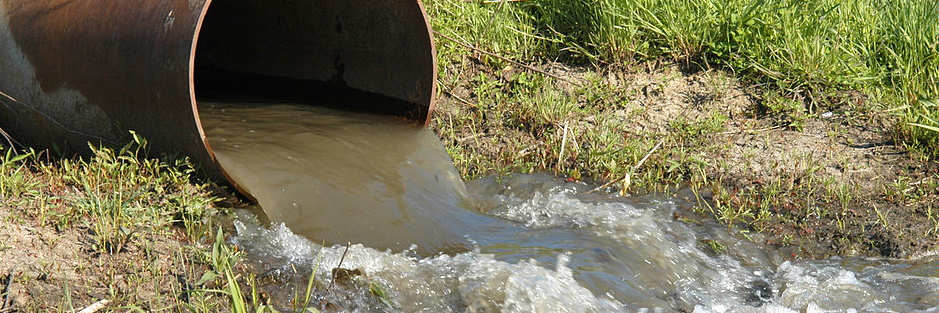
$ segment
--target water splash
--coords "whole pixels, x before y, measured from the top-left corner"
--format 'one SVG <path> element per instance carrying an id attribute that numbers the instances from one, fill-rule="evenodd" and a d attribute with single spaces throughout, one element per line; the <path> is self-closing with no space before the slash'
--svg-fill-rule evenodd
<path id="1" fill-rule="evenodd" d="M 369 310 L 387 312 L 808 312 L 939 312 L 939 261 L 934 256 L 918 260 L 836 259 L 813 261 L 788 261 L 748 241 L 735 239 L 719 227 L 689 225 L 673 219 L 670 212 L 676 209 L 675 202 L 666 198 L 641 203 L 610 196 L 601 201 L 597 195 L 584 195 L 587 186 L 564 183 L 547 176 L 519 175 L 497 184 L 492 179 L 469 183 L 469 191 L 479 206 L 491 214 L 531 225 L 528 236 L 504 238 L 503 244 L 481 243 L 472 251 L 451 255 L 421 257 L 409 252 L 382 251 L 359 245 L 352 245 L 343 267 L 361 269 L 388 290 L 395 306 Z M 328 268 L 336 266 L 345 248 L 341 246 L 323 247 L 296 235 L 281 225 L 266 228 L 254 219 L 244 217 L 233 240 L 270 266 L 285 268 L 296 266 Z M 700 238 L 716 238 L 727 244 L 727 253 L 714 255 L 701 245 Z M 544 240 L 543 230 L 553 232 L 556 237 L 581 238 L 568 240 Z M 541 244 L 541 250 L 516 248 Z M 324 273 L 317 278 L 324 282 L 331 278 Z M 591 243 L 577 242 L 585 238 L 595 238 Z"/>
<path id="2" fill-rule="evenodd" d="M 429 132 L 381 117 L 341 114 L 314 108 L 274 105 L 245 108 L 218 104 L 202 111 L 222 117 L 204 122 L 219 156 L 226 168 L 257 197 L 273 223 L 259 222 L 255 215 L 244 213 L 235 222 L 237 234 L 232 240 L 246 251 L 259 272 L 275 278 L 274 284 L 314 273 L 321 286 L 332 280 L 332 268 L 356 269 L 368 283 L 318 295 L 343 311 L 358 312 L 939 312 L 939 262 L 934 258 L 907 261 L 891 260 L 835 259 L 816 261 L 787 261 L 765 247 L 737 238 L 718 225 L 690 224 L 673 219 L 679 201 L 668 197 L 623 198 L 586 192 L 593 186 L 564 182 L 547 175 L 525 175 L 469 182 L 465 188 L 457 178 L 440 144 Z M 323 172 L 301 173 L 295 165 L 316 164 Z M 376 285 L 384 295 L 379 301 L 369 293 Z M 726 249 L 709 249 L 705 242 L 719 242 Z M 259 113 L 258 107 L 280 113 Z M 288 124 L 300 126 L 295 129 L 282 129 Z M 350 240 L 359 243 L 348 246 L 340 245 Z"/>

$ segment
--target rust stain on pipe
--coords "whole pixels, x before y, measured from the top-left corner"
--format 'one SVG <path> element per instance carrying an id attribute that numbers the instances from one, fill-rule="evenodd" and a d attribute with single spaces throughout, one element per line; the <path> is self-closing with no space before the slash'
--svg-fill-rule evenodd
<path id="1" fill-rule="evenodd" d="M 218 166 L 202 132 L 196 102 L 203 95 L 265 91 L 286 92 L 315 101 L 325 97 L 344 97 L 352 93 L 334 90 L 354 90 L 396 99 L 386 106 L 365 109 L 406 115 L 426 124 L 433 107 L 436 73 L 432 39 L 424 7 L 416 0 L 184 0 L 158 1 L 145 0 L 5 0 L 0 3 L 0 91 L 15 99 L 0 98 L 0 125 L 15 138 L 37 148 L 57 147 L 78 150 L 83 149 L 87 141 L 122 143 L 128 130 L 134 129 L 149 139 L 154 153 L 184 153 L 203 165 L 209 175 L 220 179 L 224 170 Z"/>

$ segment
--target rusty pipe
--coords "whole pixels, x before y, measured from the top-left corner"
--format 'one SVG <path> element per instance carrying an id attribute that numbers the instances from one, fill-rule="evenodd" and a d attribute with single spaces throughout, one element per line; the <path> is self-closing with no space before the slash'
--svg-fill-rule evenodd
<path id="1" fill-rule="evenodd" d="M 214 156 L 200 123 L 197 103 L 201 97 L 223 97 L 227 94 L 288 92 L 292 97 L 321 98 L 364 94 L 391 99 L 378 107 L 355 108 L 406 115 L 425 124 L 433 107 L 436 74 L 433 44 L 425 10 L 418 0 L 31 0 L 3 0 L 0 4 L 0 106 L 0 126 L 19 141 L 36 148 L 54 147 L 70 151 L 83 149 L 88 141 L 121 143 L 130 129 L 148 138 L 153 153 L 182 153 L 202 165 L 209 177 L 227 178 Z"/>

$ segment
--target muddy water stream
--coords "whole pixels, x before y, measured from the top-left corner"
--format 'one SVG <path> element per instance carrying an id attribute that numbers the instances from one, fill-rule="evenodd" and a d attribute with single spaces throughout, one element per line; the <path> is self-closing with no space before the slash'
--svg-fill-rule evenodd
<path id="1" fill-rule="evenodd" d="M 423 253 L 453 250 L 467 250 L 469 246 L 462 230 L 483 227 L 495 219 L 466 211 L 459 206 L 467 193 L 446 154 L 431 132 L 388 116 L 347 113 L 319 107 L 278 104 L 237 105 L 217 103 L 202 103 L 200 111 L 210 144 L 228 173 L 256 198 L 272 222 L 285 223 L 295 232 L 331 244 L 351 242 L 366 243 L 373 247 L 403 250 L 415 243 Z"/>
<path id="2" fill-rule="evenodd" d="M 200 110 L 209 140 L 229 174 L 256 198 L 267 217 L 241 212 L 235 223 L 237 234 L 233 241 L 244 248 L 259 273 L 281 289 L 270 296 L 277 301 L 304 291 L 303 278 L 313 274 L 321 287 L 315 294 L 318 303 L 339 311 L 374 312 L 939 312 L 939 258 L 926 256 L 915 260 L 835 259 L 816 261 L 787 261 L 776 252 L 728 234 L 722 226 L 675 221 L 673 215 L 684 203 L 671 197 L 619 197 L 587 193 L 592 186 L 564 182 L 546 175 L 522 175 L 461 183 L 442 146 L 431 132 L 394 119 L 290 104 L 257 104 L 201 103 Z M 347 283 L 329 284 L 341 259 L 341 268 L 356 270 Z M 720 242 L 725 249 L 715 249 L 706 242 Z"/>

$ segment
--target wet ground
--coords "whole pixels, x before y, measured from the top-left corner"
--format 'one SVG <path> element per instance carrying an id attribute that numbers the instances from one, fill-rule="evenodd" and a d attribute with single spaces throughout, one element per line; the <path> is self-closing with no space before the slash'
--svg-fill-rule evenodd
<path id="1" fill-rule="evenodd" d="M 459 170 L 474 177 L 507 172 L 553 172 L 560 176 L 608 181 L 620 179 L 613 187 L 623 189 L 622 176 L 604 176 L 622 169 L 595 162 L 591 154 L 609 154 L 611 145 L 619 149 L 646 147 L 617 161 L 632 166 L 649 151 L 646 162 L 635 172 L 628 193 L 643 194 L 645 189 L 669 192 L 675 185 L 698 187 L 705 214 L 723 220 L 743 232 L 767 234 L 766 241 L 778 247 L 790 249 L 801 258 L 823 258 L 836 255 L 907 257 L 931 253 L 939 241 L 939 164 L 913 149 L 896 143 L 903 127 L 889 110 L 879 110 L 875 100 L 854 90 L 834 91 L 814 96 L 781 96 L 722 71 L 671 64 L 644 63 L 632 69 L 598 69 L 594 72 L 548 62 L 538 68 L 590 88 L 562 81 L 553 82 L 551 90 L 567 90 L 573 109 L 562 114 L 560 120 L 540 127 L 510 121 L 513 111 L 526 108 L 519 103 L 495 103 L 482 92 L 504 92 L 526 74 L 518 69 L 490 70 L 483 66 L 451 64 L 444 79 L 453 83 L 443 87 L 432 126 L 454 155 Z M 559 155 L 563 134 L 567 134 L 566 156 Z M 599 100 L 588 96 L 596 90 L 603 93 Z M 649 150 L 660 139 L 664 143 L 658 150 Z M 475 77 L 488 77 L 484 85 Z"/>
<path id="2" fill-rule="evenodd" d="M 926 312 L 939 308 L 939 263 L 929 256 L 910 260 L 875 258 L 797 260 L 771 245 L 762 245 L 759 233 L 745 239 L 731 233 L 727 227 L 706 218 L 692 220 L 687 213 L 694 204 L 677 195 L 619 196 L 595 190 L 597 186 L 546 175 L 519 175 L 470 181 L 465 188 L 456 175 L 442 146 L 434 136 L 407 136 L 425 131 L 399 121 L 291 105 L 209 104 L 203 115 L 207 125 L 220 131 L 207 134 L 229 173 L 259 200 L 259 209 L 241 212 L 233 223 L 237 232 L 231 241 L 246 251 L 252 272 L 262 274 L 261 288 L 274 305 L 289 308 L 290 299 L 302 291 L 306 277 L 315 277 L 314 306 L 327 311 L 383 312 L 561 312 L 820 312 L 828 310 L 870 312 Z M 350 172 L 360 173 L 344 179 L 336 176 Z M 263 171 L 251 172 L 260 163 Z M 276 157 L 284 162 L 266 161 Z"/>
<path id="3" fill-rule="evenodd" d="M 777 118 L 760 113 L 761 101 L 726 74 L 710 71 L 687 72 L 675 67 L 609 75 L 625 90 L 635 90 L 629 104 L 654 113 L 641 120 L 622 114 L 625 135 L 663 127 L 676 115 L 699 116 L 716 109 L 730 112 L 726 130 L 706 137 L 719 145 L 707 145 L 709 156 L 708 178 L 726 177 L 725 185 L 744 204 L 755 197 L 746 194 L 781 181 L 805 185 L 806 168 L 819 178 L 849 182 L 855 199 L 846 232 L 833 226 L 835 220 L 806 211 L 791 215 L 792 219 L 775 221 L 763 232 L 717 224 L 688 201 L 694 196 L 680 192 L 652 195 L 635 194 L 627 198 L 595 192 L 584 194 L 596 187 L 549 176 L 521 176 L 468 182 L 467 202 L 457 205 L 460 209 L 513 228 L 512 236 L 466 240 L 459 248 L 440 255 L 396 245 L 336 245 L 298 235 L 290 228 L 246 213 L 234 222 L 238 227 L 233 241 L 249 253 L 250 268 L 245 274 L 258 274 L 271 303 L 285 303 L 306 285 L 305 277 L 317 273 L 316 303 L 328 311 L 641 311 L 747 312 L 832 311 L 887 312 L 937 311 L 937 261 L 933 253 L 937 237 L 933 224 L 937 192 L 927 187 L 936 178 L 937 165 L 893 144 L 889 115 L 872 112 L 856 112 L 833 104 L 798 127 L 781 126 Z M 173 234 L 135 239 L 126 252 L 112 256 L 93 253 L 86 242 L 90 235 L 84 228 L 62 229 L 44 225 L 23 212 L 42 210 L 6 200 L 0 206 L 0 235 L 0 259 L 1 281 L 10 285 L 13 307 L 56 308 L 68 301 L 81 308 L 105 297 L 158 309 L 176 304 L 207 267 L 177 262 L 189 248 Z M 498 157 L 499 144 L 513 138 L 489 138 L 491 134 L 473 137 L 459 129 L 451 131 L 463 148 L 476 150 L 481 158 Z M 811 208 L 816 195 L 779 194 L 784 209 Z M 436 129 L 463 103 L 445 95 L 439 103 Z M 509 132 L 529 143 L 535 153 L 544 139 L 519 132 Z M 472 95 L 454 90 L 455 94 L 471 101 Z M 866 101 L 863 97 L 843 96 L 849 101 Z M 147 287 L 128 291 L 131 282 Z M 231 194 L 225 202 L 237 202 Z"/>

